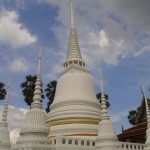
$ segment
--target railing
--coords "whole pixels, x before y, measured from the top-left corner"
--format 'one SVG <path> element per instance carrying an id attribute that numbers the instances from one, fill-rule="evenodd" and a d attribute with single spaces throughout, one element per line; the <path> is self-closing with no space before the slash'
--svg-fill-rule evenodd
<path id="1" fill-rule="evenodd" d="M 59 146 L 67 148 L 65 149 L 67 150 L 71 147 L 76 148 L 78 149 L 79 147 L 83 149 L 85 148 L 86 149 L 94 150 L 95 148 L 95 139 L 82 139 L 70 137 L 56 137 L 58 138 L 54 138 L 50 139 L 52 140 L 52 145 L 53 143 L 56 147 Z M 145 144 L 135 143 L 123 142 L 119 142 L 121 146 L 120 150 L 144 150 Z"/>
<path id="2" fill-rule="evenodd" d="M 120 142 L 122 150 L 144 150 L 145 144 L 135 143 L 124 142 Z"/>
<path id="3" fill-rule="evenodd" d="M 94 140 L 90 139 L 84 139 L 80 138 L 82 139 L 77 138 L 67 137 L 59 137 L 51 139 L 52 140 L 52 144 L 57 145 L 61 145 L 74 146 L 89 147 L 95 147 L 95 140 L 93 139 Z"/>

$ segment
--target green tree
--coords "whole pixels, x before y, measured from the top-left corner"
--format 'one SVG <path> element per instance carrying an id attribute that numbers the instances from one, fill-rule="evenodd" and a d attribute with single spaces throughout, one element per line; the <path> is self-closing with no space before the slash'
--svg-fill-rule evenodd
<path id="1" fill-rule="evenodd" d="M 36 75 L 32 76 L 33 75 L 28 75 L 25 77 L 25 81 L 21 84 L 22 91 L 22 95 L 23 93 L 25 103 L 31 108 L 31 104 L 33 101 L 34 91 L 35 89 Z M 41 89 L 42 94 L 41 96 L 43 100 L 44 97 L 43 92 Z"/>
<path id="2" fill-rule="evenodd" d="M 106 105 L 108 109 L 110 106 L 109 100 L 108 102 L 109 96 L 106 94 L 105 93 Z M 101 100 L 101 92 L 96 94 L 97 99 L 99 102 L 99 103 L 103 102 Z"/>
<path id="3" fill-rule="evenodd" d="M 57 83 L 57 81 L 55 80 L 52 81 L 47 84 L 46 90 L 45 88 L 46 96 L 47 97 L 49 101 L 48 100 L 46 111 L 47 113 L 50 112 L 50 106 L 53 102 L 55 94 Z"/>
<path id="4" fill-rule="evenodd" d="M 139 107 L 135 110 L 133 110 L 129 111 L 128 117 L 127 117 L 129 121 L 130 124 L 132 125 L 136 125 L 137 117 L 138 117 L 138 113 L 140 109 L 140 107 Z"/>
<path id="5" fill-rule="evenodd" d="M 6 91 L 4 87 L 5 86 L 1 81 L 0 83 L 0 100 L 6 99 L 5 98 L 5 96 L 7 92 Z"/>

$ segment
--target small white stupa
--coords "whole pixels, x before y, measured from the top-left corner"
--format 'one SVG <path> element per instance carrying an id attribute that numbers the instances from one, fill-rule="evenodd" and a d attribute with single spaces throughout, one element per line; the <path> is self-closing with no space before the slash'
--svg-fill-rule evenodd
<path id="1" fill-rule="evenodd" d="M 147 120 L 147 126 L 146 135 L 147 139 L 146 137 L 145 147 L 144 150 L 150 150 L 150 110 L 148 104 L 147 98 L 145 92 L 144 88 L 143 86 L 142 92 L 144 97 L 146 110 Z"/>
<path id="2" fill-rule="evenodd" d="M 96 142 L 96 148 L 94 149 L 99 150 L 117 150 L 121 149 L 121 148 L 116 135 L 114 129 L 110 120 L 109 117 L 106 104 L 106 100 L 104 91 L 104 87 L 103 83 L 102 72 L 100 68 L 100 77 L 101 93 L 101 121 L 100 120 L 99 125 L 98 136 Z"/>
<path id="3" fill-rule="evenodd" d="M 50 109 L 51 110 L 47 118 L 47 122 L 50 128 L 49 137 L 66 136 L 77 137 L 77 136 L 82 137 L 91 137 L 96 138 L 98 131 L 98 124 L 100 120 L 100 105 L 97 100 L 92 77 L 91 76 L 85 66 L 85 64 L 82 58 L 79 46 L 75 27 L 73 11 L 73 4 L 70 0 L 70 13 L 71 11 L 70 20 L 70 34 L 68 48 L 67 56 L 65 61 L 63 67 L 61 74 L 57 82 L 55 97 Z"/>
<path id="4" fill-rule="evenodd" d="M 31 110 L 28 111 L 26 115 L 25 120 L 23 127 L 20 132 L 20 136 L 17 141 L 16 145 L 12 146 L 12 150 L 51 150 L 53 149 L 53 147 L 50 140 L 47 136 L 48 136 L 48 129 L 46 125 L 46 115 L 44 111 L 42 110 L 41 97 L 41 77 L 40 73 L 41 67 L 41 49 L 40 47 L 39 53 L 38 68 L 38 72 L 35 86 L 35 90 L 32 104 L 31 105 Z"/>
<path id="5" fill-rule="evenodd" d="M 5 99 L 4 110 L 3 108 L 2 118 L 0 122 L 0 150 L 10 150 L 11 145 L 10 140 L 10 133 L 9 133 L 7 120 L 8 108 L 9 93 L 10 91 L 10 81 L 9 79 L 7 94 Z"/>

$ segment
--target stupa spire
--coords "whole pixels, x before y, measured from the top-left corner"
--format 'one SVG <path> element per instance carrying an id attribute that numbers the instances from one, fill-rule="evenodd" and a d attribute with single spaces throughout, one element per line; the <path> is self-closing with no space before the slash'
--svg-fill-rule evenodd
<path id="1" fill-rule="evenodd" d="M 106 100 L 104 92 L 104 87 L 102 74 L 102 70 L 100 68 L 100 77 L 101 93 L 101 121 L 99 123 L 98 132 L 98 136 L 96 142 L 96 146 L 95 150 L 115 150 L 120 149 L 120 143 L 119 145 L 118 140 L 113 127 L 111 121 L 110 121 L 108 113 L 106 104 Z"/>
<path id="2" fill-rule="evenodd" d="M 3 111 L 2 116 L 2 122 L 5 122 L 6 124 L 7 120 L 8 108 L 8 102 L 9 98 L 10 88 L 11 81 L 9 78 L 8 87 L 7 94 L 5 98 L 5 102 Z"/>
<path id="3" fill-rule="evenodd" d="M 103 82 L 102 71 L 100 67 L 100 79 L 101 93 L 101 102 L 102 100 L 101 105 L 101 120 L 109 120 L 109 117 L 106 104 L 106 100 L 104 90 L 104 86 Z"/>
<path id="4" fill-rule="evenodd" d="M 31 107 L 31 109 L 27 112 L 23 126 L 23 127 L 20 132 L 20 136 L 17 140 L 17 141 L 16 145 L 12 146 L 12 150 L 17 150 L 24 149 L 33 150 L 37 149 L 44 150 L 50 150 L 54 149 L 49 138 L 47 137 L 49 132 L 46 123 L 46 115 L 44 111 L 42 110 L 41 97 L 41 57 L 42 59 L 41 52 L 41 46 L 39 50 L 38 65 L 37 77 L 36 79 L 34 95 L 33 100 Z"/>
<path id="5" fill-rule="evenodd" d="M 41 98 L 41 63 L 42 55 L 42 51 L 41 46 L 39 50 L 38 65 L 38 69 L 36 81 L 35 86 L 35 88 L 33 100 L 31 107 L 31 108 L 42 109 Z"/>
<path id="6" fill-rule="evenodd" d="M 73 9 L 73 2 L 74 1 L 70 0 L 70 24 L 71 28 L 75 28 L 74 18 Z"/>
<path id="7" fill-rule="evenodd" d="M 38 64 L 38 70 L 37 75 L 41 75 L 41 65 L 42 53 L 42 48 L 40 46 L 39 51 Z"/>
<path id="8" fill-rule="evenodd" d="M 146 111 L 147 119 L 147 124 L 146 137 L 147 135 L 146 144 L 145 142 L 146 147 L 143 149 L 148 150 L 150 149 L 150 112 L 148 104 L 148 102 L 145 92 L 144 86 L 143 85 L 142 90 L 143 95 L 145 102 Z"/>
<path id="9" fill-rule="evenodd" d="M 70 31 L 69 42 L 67 55 L 66 60 L 64 64 L 65 67 L 67 67 L 73 64 L 80 65 L 78 66 L 83 66 L 85 65 L 83 60 L 82 59 L 82 58 L 79 46 L 76 32 L 75 25 L 74 17 L 73 8 L 73 2 L 74 1 L 70 0 Z"/>
<path id="10" fill-rule="evenodd" d="M 100 84 L 101 92 L 105 93 L 104 92 L 104 86 L 103 82 L 102 71 L 100 67 Z"/>

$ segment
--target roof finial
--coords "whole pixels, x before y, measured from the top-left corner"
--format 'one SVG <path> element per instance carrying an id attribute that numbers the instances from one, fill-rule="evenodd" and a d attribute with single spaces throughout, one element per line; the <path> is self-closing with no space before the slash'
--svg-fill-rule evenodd
<path id="1" fill-rule="evenodd" d="M 104 90 L 103 80 L 102 75 L 102 71 L 100 67 L 100 79 L 101 93 L 101 102 L 102 100 L 101 105 L 101 120 L 109 120 L 109 117 L 106 104 L 106 100 Z"/>
<path id="2" fill-rule="evenodd" d="M 7 94 L 5 98 L 5 102 L 2 116 L 2 122 L 7 122 L 7 118 L 8 108 L 8 103 L 10 90 L 11 78 L 10 78 L 8 83 L 8 87 Z"/>

